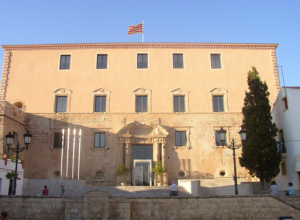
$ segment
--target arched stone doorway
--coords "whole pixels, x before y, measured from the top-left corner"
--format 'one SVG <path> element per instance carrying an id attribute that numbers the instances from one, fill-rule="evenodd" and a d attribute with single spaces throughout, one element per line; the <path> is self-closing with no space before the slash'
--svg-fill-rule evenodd
<path id="1" fill-rule="evenodd" d="M 156 162 L 157 161 L 162 161 L 163 166 L 166 167 L 166 139 L 169 133 L 161 126 L 157 124 L 152 124 L 148 125 L 137 122 L 132 122 L 121 129 L 118 133 L 118 138 L 119 148 L 120 154 L 119 163 L 124 163 L 129 170 L 129 178 L 127 178 L 127 184 L 138 185 L 142 186 L 146 185 L 153 186 L 153 180 L 152 169 Z M 167 185 L 167 178 L 164 178 L 166 183 Z"/>

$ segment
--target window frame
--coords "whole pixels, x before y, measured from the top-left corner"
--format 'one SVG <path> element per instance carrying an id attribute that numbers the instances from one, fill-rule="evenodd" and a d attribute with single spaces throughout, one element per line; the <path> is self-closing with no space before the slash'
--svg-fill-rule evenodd
<path id="1" fill-rule="evenodd" d="M 184 113 L 189 112 L 189 91 L 181 89 L 182 88 L 178 88 L 176 89 L 172 91 L 171 90 L 172 102 L 172 107 L 171 112 L 180 113 Z M 174 96 L 184 96 L 185 98 L 184 97 L 185 103 L 185 112 L 175 112 L 175 101 Z"/>
<path id="2" fill-rule="evenodd" d="M 286 166 L 286 162 L 284 161 L 283 160 L 280 164 L 280 168 L 281 174 L 282 176 L 286 176 L 287 174 Z"/>
<path id="3" fill-rule="evenodd" d="M 143 113 L 148 112 L 148 95 L 136 95 L 136 112 L 139 113 Z M 139 104 L 138 102 L 139 98 L 143 98 L 141 99 L 142 101 L 141 106 L 142 110 L 140 111 L 138 111 L 138 105 L 139 107 L 138 103 Z M 144 98 L 146 98 L 146 109 L 147 107 L 146 111 L 143 111 L 144 105 L 143 106 L 144 102 Z"/>
<path id="4" fill-rule="evenodd" d="M 223 95 L 213 95 L 213 112 L 225 112 L 224 97 Z M 215 106 L 216 108 L 215 103 L 215 98 L 218 98 L 218 102 L 217 111 L 214 110 L 216 110 Z M 220 97 L 222 97 L 222 103 L 223 105 L 222 104 L 223 111 L 221 111 L 220 104 Z"/>
<path id="5" fill-rule="evenodd" d="M 149 67 L 149 54 L 147 53 L 137 53 L 137 64 L 136 68 L 139 69 L 148 69 Z M 144 64 L 144 61 L 143 56 L 147 55 L 145 56 L 147 56 L 146 61 L 146 66 L 148 67 L 139 67 L 139 56 L 142 55 L 142 64 Z"/>
<path id="6" fill-rule="evenodd" d="M 210 69 L 213 70 L 223 69 L 222 55 L 223 54 L 219 53 L 215 52 L 217 53 L 210 53 Z M 213 67 L 213 56 L 216 56 L 214 55 L 218 55 L 220 60 L 219 59 L 220 67 Z M 216 60 L 215 58 L 214 61 L 215 65 L 217 61 Z"/>
<path id="7" fill-rule="evenodd" d="M 53 141 L 52 148 L 55 149 L 61 149 L 65 147 L 66 139 L 64 139 L 64 146 L 62 146 L 62 136 L 63 138 L 62 132 L 53 132 Z M 59 143 L 60 147 L 55 147 L 56 145 L 55 146 L 56 142 L 55 140 L 56 138 L 55 139 L 56 134 L 60 135 L 58 142 L 60 143 L 60 145 Z"/>
<path id="8" fill-rule="evenodd" d="M 183 147 L 187 146 L 188 140 L 188 138 L 187 131 L 183 131 L 177 130 L 175 132 L 175 146 L 178 147 Z M 177 140 L 177 134 L 181 135 L 180 136 L 180 141 L 178 142 L 180 142 L 178 145 Z M 183 141 L 182 139 L 182 135 L 185 134 L 185 142 L 183 145 L 182 141 Z"/>
<path id="9" fill-rule="evenodd" d="M 71 100 L 72 91 L 68 89 L 62 88 L 60 89 L 58 89 L 53 92 L 54 96 L 54 110 L 53 108 L 54 113 L 65 113 L 70 112 L 70 108 Z M 63 96 L 67 97 L 67 105 L 66 112 L 57 112 L 57 97 L 60 97 Z"/>
<path id="10" fill-rule="evenodd" d="M 59 59 L 59 70 L 71 70 L 71 54 L 60 54 Z M 62 68 L 62 57 L 68 57 L 66 56 L 70 57 L 69 64 L 69 68 L 64 68 L 66 67 Z M 66 66 L 66 63 L 65 64 Z"/>
<path id="11" fill-rule="evenodd" d="M 190 132 L 191 126 L 172 126 L 172 127 L 174 130 L 174 142 L 173 149 L 178 150 L 191 150 L 191 144 L 190 140 L 191 130 Z M 176 132 L 185 132 L 186 134 L 186 145 L 184 146 L 177 146 L 176 143 Z"/>
<path id="12" fill-rule="evenodd" d="M 152 91 L 150 89 L 144 88 L 140 87 L 142 88 L 139 88 L 133 91 L 133 97 L 134 99 L 132 103 L 133 103 L 133 107 L 132 111 L 138 113 L 148 113 L 152 112 Z M 145 96 L 149 97 L 147 99 L 147 112 L 137 112 L 137 96 Z"/>
<path id="13" fill-rule="evenodd" d="M 184 69 L 185 68 L 184 61 L 184 53 L 172 53 L 173 69 Z M 182 67 L 179 67 L 175 66 L 175 56 L 177 56 L 180 55 L 182 56 Z M 180 61 L 178 63 L 178 59 L 177 57 L 176 63 L 177 65 Z"/>
<path id="14" fill-rule="evenodd" d="M 209 93 L 211 101 L 211 111 L 214 113 L 218 113 L 216 114 L 220 113 L 229 112 L 228 97 L 228 91 L 225 89 L 219 88 L 216 88 L 212 89 Z M 214 96 L 223 96 L 223 103 L 224 111 L 222 112 L 215 112 L 214 109 Z"/>
<path id="15" fill-rule="evenodd" d="M 92 105 L 91 111 L 94 113 L 103 113 L 110 112 L 110 95 L 111 91 L 108 90 L 103 88 L 98 88 L 100 89 L 95 90 L 92 92 L 93 100 L 93 107 Z M 97 112 L 95 111 L 96 101 L 96 96 L 106 96 L 106 112 Z"/>
<path id="16" fill-rule="evenodd" d="M 23 111 L 26 111 L 26 106 L 24 101 L 18 99 L 14 101 L 13 104 L 14 106 Z"/>
<path id="17" fill-rule="evenodd" d="M 108 54 L 104 53 L 97 53 L 96 58 L 96 68 L 97 70 L 101 70 L 108 69 Z M 106 56 L 106 65 L 104 69 L 104 67 L 100 67 L 99 69 L 98 64 L 98 60 L 99 56 Z M 103 61 L 103 58 L 102 59 Z"/>
<path id="18" fill-rule="evenodd" d="M 94 132 L 94 148 L 97 149 L 105 149 L 107 146 L 107 142 L 106 144 L 107 138 L 106 132 Z M 101 147 L 101 141 L 102 143 L 101 139 L 101 135 L 105 134 L 103 135 L 105 135 L 104 138 L 104 147 Z M 96 135 L 99 135 L 99 147 L 96 147 Z"/>
<path id="19" fill-rule="evenodd" d="M 215 136 L 214 140 L 214 144 L 217 148 L 219 147 L 223 147 L 227 145 L 228 141 L 228 129 L 224 129 L 226 132 L 225 138 L 225 142 L 223 146 L 220 139 L 220 144 L 218 144 L 217 135 L 217 133 L 219 137 L 219 130 L 220 132 L 221 128 L 215 128 L 214 131 L 214 138 Z"/>
<path id="20" fill-rule="evenodd" d="M 281 129 L 279 129 L 278 132 L 278 139 L 281 144 L 281 149 L 279 149 L 283 152 L 281 153 L 287 153 L 286 144 L 285 146 L 284 137 L 284 132 L 283 128 Z"/>
<path id="21" fill-rule="evenodd" d="M 107 107 L 107 96 L 105 95 L 95 95 L 94 98 L 94 112 L 100 113 L 104 113 L 108 111 L 106 111 Z M 105 109 L 106 110 L 102 111 L 102 104 L 103 104 L 101 100 L 102 100 L 103 97 L 105 97 Z M 100 97 L 100 104 L 99 108 L 100 108 L 98 112 L 97 109 L 97 98 Z"/>
<path id="22" fill-rule="evenodd" d="M 283 110 L 284 111 L 288 110 L 288 103 L 287 96 L 286 96 L 282 98 Z"/>
<path id="23" fill-rule="evenodd" d="M 184 95 L 174 95 L 173 97 L 174 101 L 173 99 L 174 106 L 173 111 L 177 113 L 177 112 L 181 112 L 186 112 L 186 105 L 185 107 L 186 103 L 186 99 L 185 101 L 186 96 Z M 178 109 L 179 107 L 178 111 L 176 111 L 176 98 L 179 98 L 178 102 L 179 100 Z M 183 98 L 184 108 L 184 110 L 182 111 L 181 108 L 182 99 L 180 98 Z"/>
<path id="24" fill-rule="evenodd" d="M 63 113 L 67 112 L 68 108 L 68 96 L 62 95 L 58 95 L 57 97 L 56 95 L 56 99 L 55 112 L 58 113 Z M 58 109 L 58 99 L 60 98 L 65 98 L 66 100 L 65 107 L 65 111 L 61 111 L 63 110 L 63 103 L 64 99 L 61 100 L 61 108 L 59 112 Z"/>

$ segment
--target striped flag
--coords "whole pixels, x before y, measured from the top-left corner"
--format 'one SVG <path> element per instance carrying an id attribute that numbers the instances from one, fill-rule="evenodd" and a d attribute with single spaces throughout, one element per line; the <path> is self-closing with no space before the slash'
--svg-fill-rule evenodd
<path id="1" fill-rule="evenodd" d="M 143 23 L 133 26 L 129 26 L 128 33 L 128 35 L 136 34 L 141 33 L 143 33 Z"/>

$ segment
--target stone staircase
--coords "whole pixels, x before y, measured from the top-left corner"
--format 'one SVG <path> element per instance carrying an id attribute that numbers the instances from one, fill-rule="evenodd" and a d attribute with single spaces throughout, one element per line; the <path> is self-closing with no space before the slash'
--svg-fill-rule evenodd
<path id="1" fill-rule="evenodd" d="M 168 197 L 169 195 L 169 186 L 136 186 L 86 186 L 86 187 L 74 190 L 75 191 L 71 190 L 66 191 L 65 196 L 68 197 L 79 197 L 83 195 L 83 194 L 91 191 L 98 190 L 105 192 L 114 197 Z M 179 196 L 189 197 L 193 195 L 186 191 L 183 187 L 179 187 Z"/>
<path id="2" fill-rule="evenodd" d="M 49 196 L 54 196 L 52 197 L 60 196 L 61 185 L 64 185 L 66 197 L 81 197 L 85 193 L 92 191 L 99 190 L 104 192 L 114 197 L 168 197 L 169 193 L 169 186 L 106 186 L 96 185 L 98 186 L 85 185 L 85 181 L 81 180 L 26 180 L 23 189 L 23 196 L 36 196 L 41 193 L 44 185 L 47 185 L 50 191 Z M 186 189 L 180 186 L 179 189 L 179 196 L 188 197 L 192 196 Z"/>

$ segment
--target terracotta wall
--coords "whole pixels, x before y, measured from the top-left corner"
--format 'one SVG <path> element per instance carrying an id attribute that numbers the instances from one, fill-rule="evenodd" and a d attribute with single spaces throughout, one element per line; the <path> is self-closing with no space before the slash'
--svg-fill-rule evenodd
<path id="1" fill-rule="evenodd" d="M 5 90 L 5 100 L 13 103 L 19 100 L 26 104 L 27 112 L 36 113 L 45 113 L 54 112 L 54 91 L 61 88 L 70 89 L 72 93 L 70 103 L 70 113 L 83 113 L 93 112 L 93 91 L 102 88 L 111 91 L 110 111 L 114 113 L 119 112 L 135 112 L 135 101 L 133 91 L 139 88 L 146 88 L 152 90 L 152 112 L 173 112 L 171 91 L 178 88 L 189 91 L 189 104 L 190 112 L 212 112 L 212 107 L 210 91 L 216 88 L 221 88 L 228 91 L 228 103 L 230 112 L 240 112 L 243 105 L 244 94 L 247 89 L 247 73 L 253 65 L 257 68 L 263 81 L 268 83 L 271 101 L 275 101 L 276 95 L 279 91 L 279 82 L 275 49 L 278 45 L 240 44 L 217 44 L 213 46 L 206 44 L 184 44 L 176 43 L 169 46 L 165 44 L 160 45 L 154 44 L 116 44 L 112 46 L 109 44 L 89 45 L 82 47 L 76 44 L 71 45 L 40 45 L 2 46 L 11 56 L 4 61 L 8 69 L 4 71 L 2 90 Z M 147 53 L 149 58 L 149 69 L 137 69 L 137 53 Z M 182 53 L 184 57 L 184 69 L 173 69 L 172 53 Z M 211 69 L 210 58 L 211 53 L 221 53 L 222 69 Z M 59 70 L 60 56 L 64 54 L 71 54 L 71 66 L 69 70 Z M 97 54 L 108 54 L 108 69 L 96 69 Z"/>

